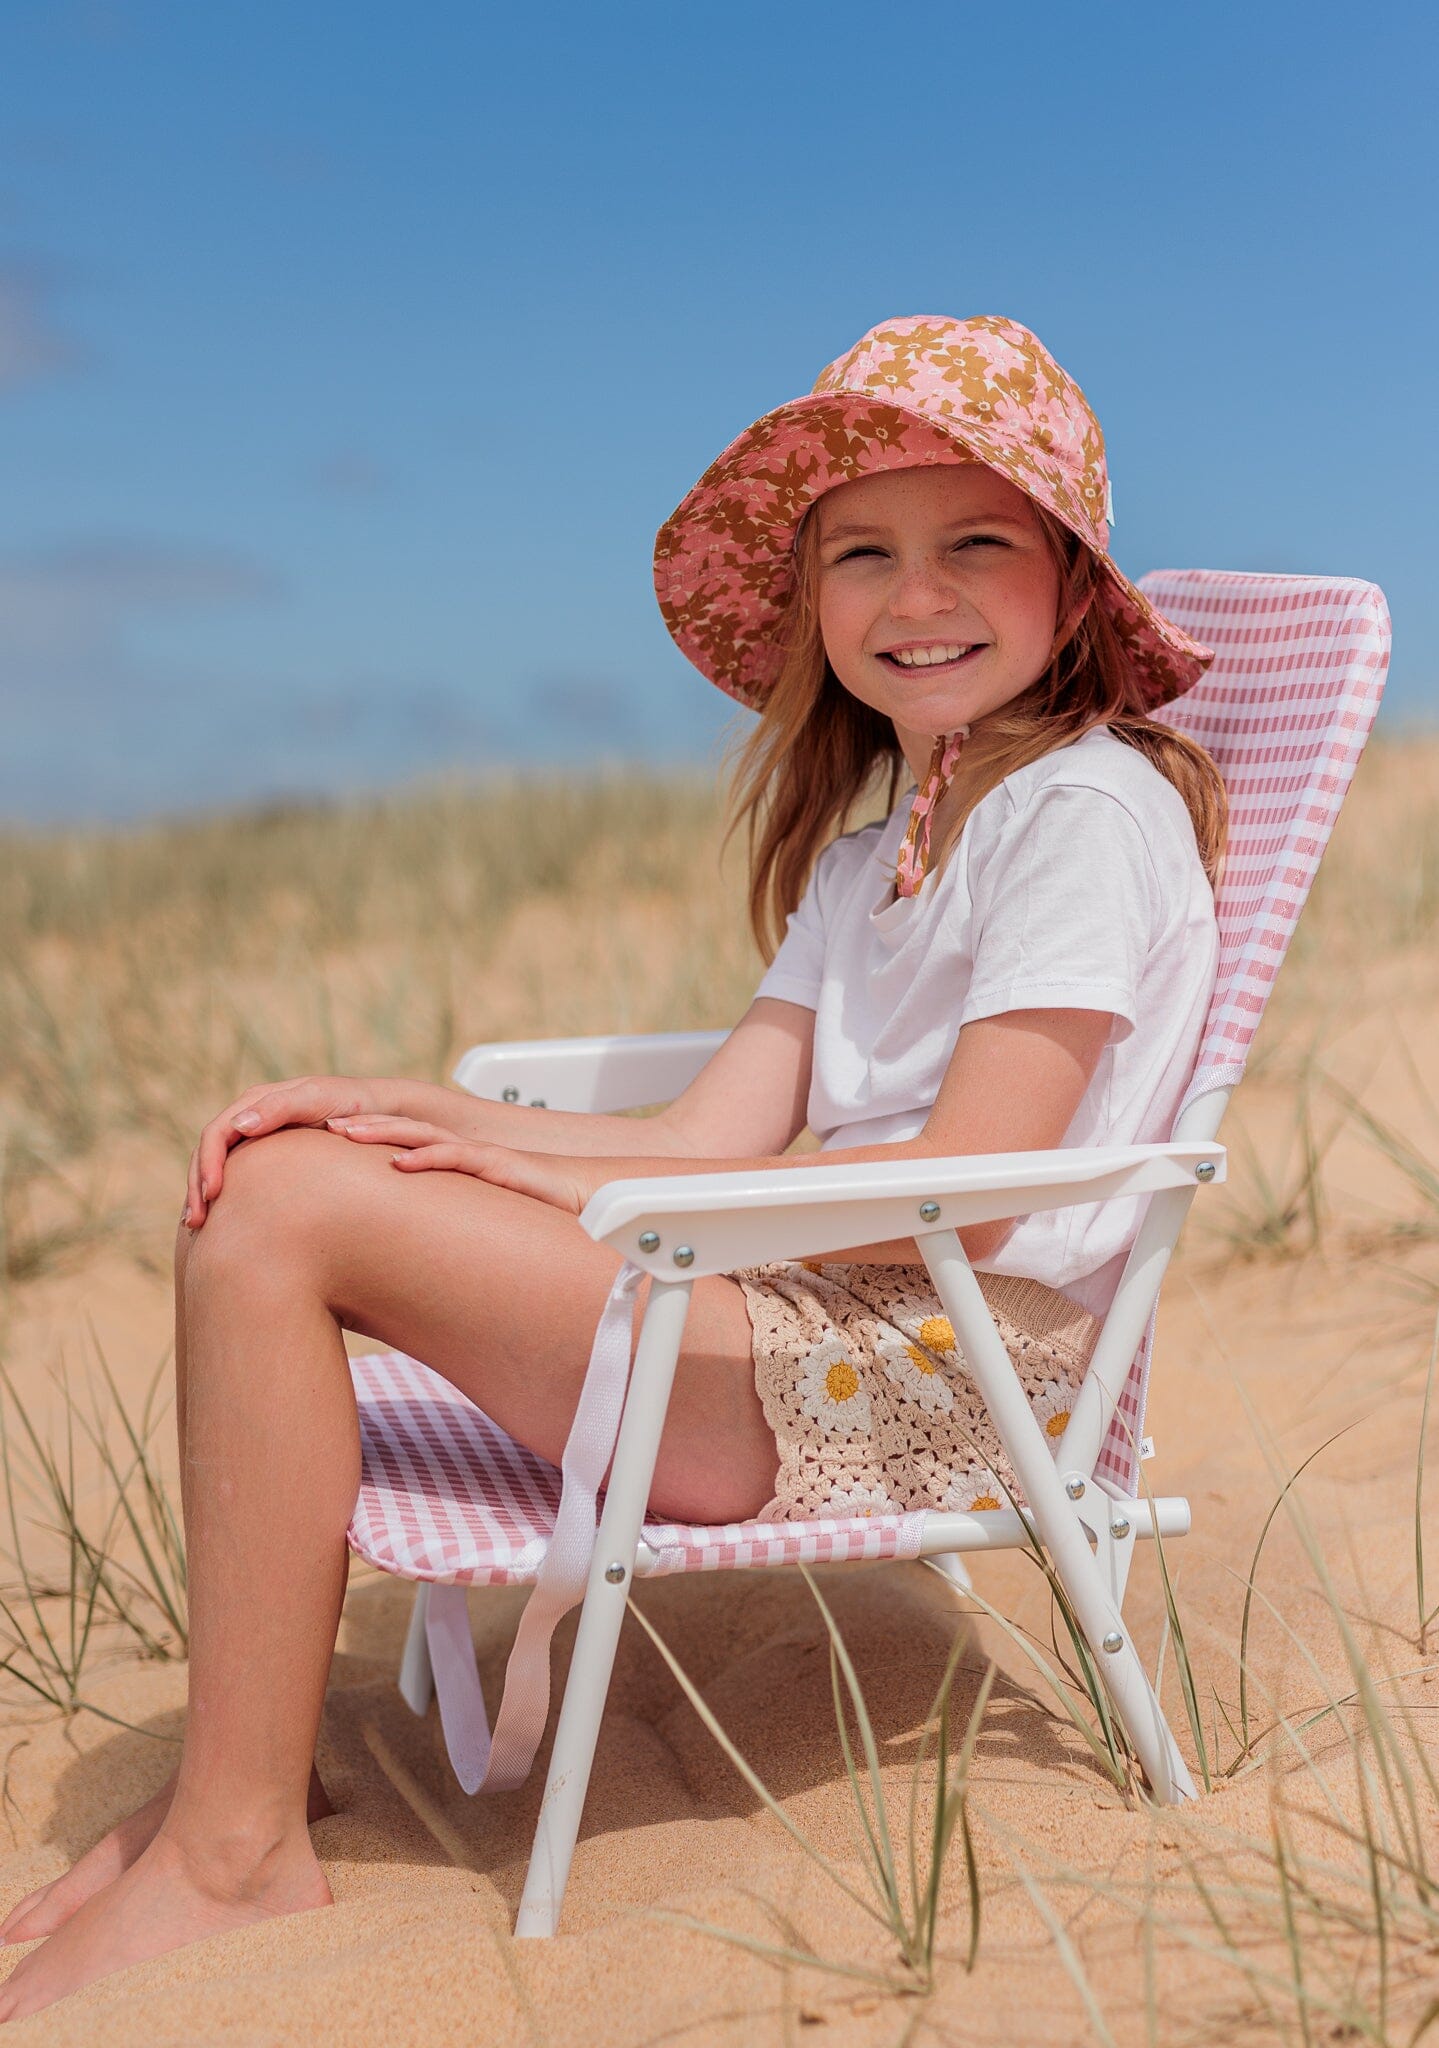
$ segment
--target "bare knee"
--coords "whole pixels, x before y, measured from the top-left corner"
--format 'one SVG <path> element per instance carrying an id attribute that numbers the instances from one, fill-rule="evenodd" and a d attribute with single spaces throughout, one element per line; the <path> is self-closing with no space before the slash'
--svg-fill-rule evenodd
<path id="1" fill-rule="evenodd" d="M 204 1222 L 194 1231 L 182 1225 L 176 1257 L 177 1286 L 189 1291 L 232 1276 L 255 1282 L 302 1263 L 325 1212 L 325 1181 L 333 1179 L 337 1156 L 347 1149 L 344 1141 L 324 1132 L 286 1130 L 237 1147 L 226 1161 L 223 1186 L 208 1207 Z"/>

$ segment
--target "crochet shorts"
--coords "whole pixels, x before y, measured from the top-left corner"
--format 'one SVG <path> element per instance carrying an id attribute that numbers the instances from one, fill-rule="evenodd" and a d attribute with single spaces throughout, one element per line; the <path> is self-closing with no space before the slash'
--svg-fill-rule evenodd
<path id="1" fill-rule="evenodd" d="M 914 1509 L 981 1510 L 1008 1506 L 1005 1486 L 1021 1502 L 1023 1496 L 924 1265 L 829 1264 L 811 1260 L 772 1263 L 730 1273 L 743 1289 L 751 1323 L 756 1387 L 778 1448 L 775 1496 L 759 1513 L 766 1520 L 897 1513 Z M 981 1273 L 977 1276 L 1007 1351 L 1038 1419 L 1050 1438 L 1062 1435 L 1099 1331 L 1099 1321 L 1069 1298 L 1038 1281 Z"/>

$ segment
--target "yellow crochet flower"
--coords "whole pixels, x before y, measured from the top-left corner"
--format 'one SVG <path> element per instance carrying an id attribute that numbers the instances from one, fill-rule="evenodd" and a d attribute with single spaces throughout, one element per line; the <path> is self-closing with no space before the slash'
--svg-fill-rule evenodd
<path id="1" fill-rule="evenodd" d="M 918 1341 L 932 1351 L 943 1352 L 956 1350 L 956 1339 L 952 1324 L 948 1318 L 943 1316 L 933 1316 L 925 1319 L 919 1326 Z"/>
<path id="2" fill-rule="evenodd" d="M 828 1514 L 838 1517 L 864 1517 L 896 1515 L 903 1512 L 881 1486 L 867 1487 L 859 1486 L 848 1489 L 836 1488 L 832 1490 L 828 1506 Z"/>
<path id="3" fill-rule="evenodd" d="M 1076 1396 L 1075 1390 L 1060 1383 L 1050 1382 L 1043 1385 L 1037 1394 L 1031 1397 L 1031 1406 L 1047 1437 L 1052 1441 L 1057 1440 L 1065 1431 Z"/>
<path id="4" fill-rule="evenodd" d="M 803 1412 L 831 1433 L 850 1435 L 869 1431 L 871 1424 L 870 1399 L 855 1365 L 848 1355 L 844 1341 L 837 1333 L 831 1333 L 812 1348 L 804 1361 L 799 1376 Z"/>
<path id="5" fill-rule="evenodd" d="M 952 1391 L 937 1361 L 925 1351 L 896 1335 L 879 1337 L 876 1347 L 883 1362 L 886 1376 L 927 1414 L 950 1413 L 953 1403 Z"/>
<path id="6" fill-rule="evenodd" d="M 956 1475 L 946 1492 L 942 1505 L 946 1511 L 971 1513 L 996 1511 L 1008 1505 L 1002 1486 L 992 1471 L 986 1467 Z"/>

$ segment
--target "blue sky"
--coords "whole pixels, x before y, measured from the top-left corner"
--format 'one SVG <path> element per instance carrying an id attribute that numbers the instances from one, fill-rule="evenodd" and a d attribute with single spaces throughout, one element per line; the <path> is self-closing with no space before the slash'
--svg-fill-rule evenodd
<path id="1" fill-rule="evenodd" d="M 907 4 L 543 5 L 305 1 L 151 5 L 115 0 L 6 0 L 0 37 L 0 819 L 122 817 L 515 764 L 714 760 L 733 708 L 674 652 L 654 607 L 649 565 L 654 529 L 730 437 L 888 314 L 1001 312 L 1032 327 L 1085 388 L 1107 432 L 1117 516 L 1112 548 L 1129 574 L 1175 564 L 1361 575 L 1385 587 L 1395 620 L 1389 723 L 1439 719 L 1439 591 L 1432 573 L 1436 347 L 1434 29 L 1420 7 Z"/>

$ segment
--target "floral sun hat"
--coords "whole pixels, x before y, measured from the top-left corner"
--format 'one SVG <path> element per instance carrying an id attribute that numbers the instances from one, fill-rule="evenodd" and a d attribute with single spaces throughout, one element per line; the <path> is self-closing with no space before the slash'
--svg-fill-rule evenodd
<path id="1" fill-rule="evenodd" d="M 1102 431 L 1083 393 L 1029 330 L 1007 319 L 914 316 L 882 322 L 821 373 L 811 392 L 760 417 L 718 457 L 662 527 L 655 542 L 655 585 L 664 621 L 683 652 L 709 680 L 750 708 L 758 708 L 782 666 L 781 625 L 794 582 L 794 542 L 802 517 L 816 499 L 838 484 L 881 471 L 976 459 L 998 471 L 1056 517 L 1094 553 L 1101 570 L 1099 592 L 1152 710 L 1190 689 L 1214 655 L 1163 616 L 1120 571 L 1107 552 L 1113 513 Z"/>

